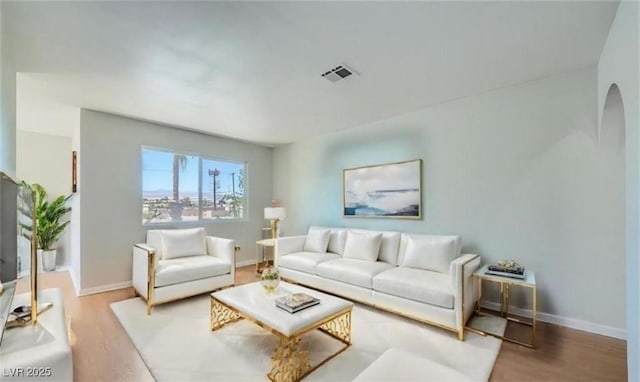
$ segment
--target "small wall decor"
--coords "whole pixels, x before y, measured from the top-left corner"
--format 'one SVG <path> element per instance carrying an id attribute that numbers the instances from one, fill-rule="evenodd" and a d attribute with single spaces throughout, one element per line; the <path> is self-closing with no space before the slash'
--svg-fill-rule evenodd
<path id="1" fill-rule="evenodd" d="M 77 151 L 73 150 L 75 151 L 72 151 L 72 191 L 74 194 L 77 190 Z"/>
<path id="2" fill-rule="evenodd" d="M 422 170 L 422 159 L 347 169 L 343 170 L 343 213 L 345 217 L 403 218 L 408 219 L 420 219 L 422 210 L 421 198 Z"/>

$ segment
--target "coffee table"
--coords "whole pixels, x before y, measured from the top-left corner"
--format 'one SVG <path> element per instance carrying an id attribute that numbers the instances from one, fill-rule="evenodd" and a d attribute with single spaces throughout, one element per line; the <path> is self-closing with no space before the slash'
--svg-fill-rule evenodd
<path id="1" fill-rule="evenodd" d="M 273 353 L 271 368 L 267 375 L 270 381 L 298 381 L 348 348 L 351 343 L 351 315 L 353 304 L 343 299 L 290 283 L 281 282 L 276 291 L 270 294 L 265 291 L 260 282 L 256 282 L 211 293 L 211 312 L 210 327 L 213 332 L 228 324 L 244 318 L 252 322 L 277 336 L 279 341 Z M 315 365 L 311 365 L 308 351 L 301 348 L 300 340 L 303 335 L 317 329 L 345 344 L 338 351 L 330 355 Z M 292 293 L 305 293 L 321 300 L 320 304 L 292 314 L 275 306 L 275 298 Z"/>

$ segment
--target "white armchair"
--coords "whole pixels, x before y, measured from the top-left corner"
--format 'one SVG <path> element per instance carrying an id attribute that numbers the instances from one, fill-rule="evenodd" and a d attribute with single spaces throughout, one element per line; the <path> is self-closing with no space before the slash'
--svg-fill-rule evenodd
<path id="1" fill-rule="evenodd" d="M 201 228 L 193 229 L 169 230 L 148 230 L 146 243 L 135 244 L 133 248 L 133 285 L 137 294 L 146 299 L 147 305 L 147 314 L 150 314 L 153 306 L 191 296 L 234 285 L 235 281 L 235 255 L 239 248 L 233 240 L 209 236 L 205 236 L 205 231 Z"/>

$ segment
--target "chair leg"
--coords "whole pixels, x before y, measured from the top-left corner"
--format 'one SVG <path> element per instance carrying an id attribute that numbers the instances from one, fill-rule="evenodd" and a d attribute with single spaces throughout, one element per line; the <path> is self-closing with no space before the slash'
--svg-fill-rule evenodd
<path id="1" fill-rule="evenodd" d="M 150 315 L 151 313 L 152 308 L 152 304 L 148 301 L 147 302 L 147 315 Z"/>
<path id="2" fill-rule="evenodd" d="M 462 328 L 458 330 L 458 338 L 460 341 L 464 341 L 464 328 Z"/>

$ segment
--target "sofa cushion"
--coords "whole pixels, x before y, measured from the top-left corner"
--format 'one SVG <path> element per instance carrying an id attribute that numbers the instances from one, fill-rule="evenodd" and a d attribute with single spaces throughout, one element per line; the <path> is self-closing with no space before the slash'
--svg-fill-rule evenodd
<path id="1" fill-rule="evenodd" d="M 218 258 L 211 256 L 192 256 L 179 258 L 160 260 L 155 275 L 155 286 L 159 287 L 212 277 L 230 273 L 231 269 L 231 264 Z"/>
<path id="2" fill-rule="evenodd" d="M 312 274 L 316 274 L 316 266 L 320 263 L 331 260 L 339 259 L 341 257 L 335 254 L 329 253 L 304 252 L 293 253 L 278 257 L 278 266 Z"/>
<path id="3" fill-rule="evenodd" d="M 404 257 L 409 239 L 412 238 L 418 238 L 435 239 L 444 238 L 454 240 L 455 243 L 454 248 L 454 253 L 456 258 L 460 255 L 462 247 L 462 241 L 460 235 L 440 235 L 414 234 L 401 233 L 400 244 L 398 256 L 398 264 L 400 267 L 404 260 Z"/>
<path id="4" fill-rule="evenodd" d="M 363 232 L 347 231 L 345 247 L 343 257 L 348 258 L 368 261 L 371 262 L 376 262 L 378 257 L 382 237 L 382 233 L 368 232 Z"/>
<path id="5" fill-rule="evenodd" d="M 374 262 L 354 259 L 342 258 L 321 263 L 316 266 L 316 272 L 319 276 L 370 289 L 372 288 L 372 280 L 374 276 L 395 267 L 385 262 Z"/>
<path id="6" fill-rule="evenodd" d="M 373 289 L 376 291 L 425 303 L 451 309 L 453 308 L 454 296 L 449 275 L 437 272 L 410 268 L 394 267 L 394 268 L 378 274 L 373 279 Z"/>
<path id="7" fill-rule="evenodd" d="M 343 255 L 345 247 L 346 241 L 347 230 L 343 229 L 330 229 L 330 237 L 328 246 L 327 251 L 330 252 L 335 253 L 339 255 Z"/>
<path id="8" fill-rule="evenodd" d="M 308 231 L 307 235 L 303 249 L 305 252 L 309 252 L 326 253 L 329 242 L 330 235 L 330 231 L 331 230 L 317 227 L 310 227 Z"/>
<path id="9" fill-rule="evenodd" d="M 459 255 L 458 236 L 440 236 L 418 235 L 407 235 L 403 256 L 400 266 L 435 271 L 443 273 L 449 273 L 450 263 Z"/>
<path id="10" fill-rule="evenodd" d="M 203 256 L 207 255 L 205 236 L 205 232 L 203 228 L 194 228 L 192 229 L 163 230 L 162 235 L 162 259 L 169 259 L 190 256 Z"/>
<path id="11" fill-rule="evenodd" d="M 382 237 L 380 249 L 378 257 L 378 261 L 383 261 L 394 265 L 398 265 L 398 256 L 400 241 L 401 236 L 399 232 L 382 232 Z"/>
<path id="12" fill-rule="evenodd" d="M 398 256 L 400 244 L 401 235 L 399 232 L 389 231 L 379 231 L 359 229 L 352 229 L 348 231 L 359 233 L 374 234 L 380 233 L 382 236 L 380 248 L 377 259 L 394 265 L 398 265 Z"/>

